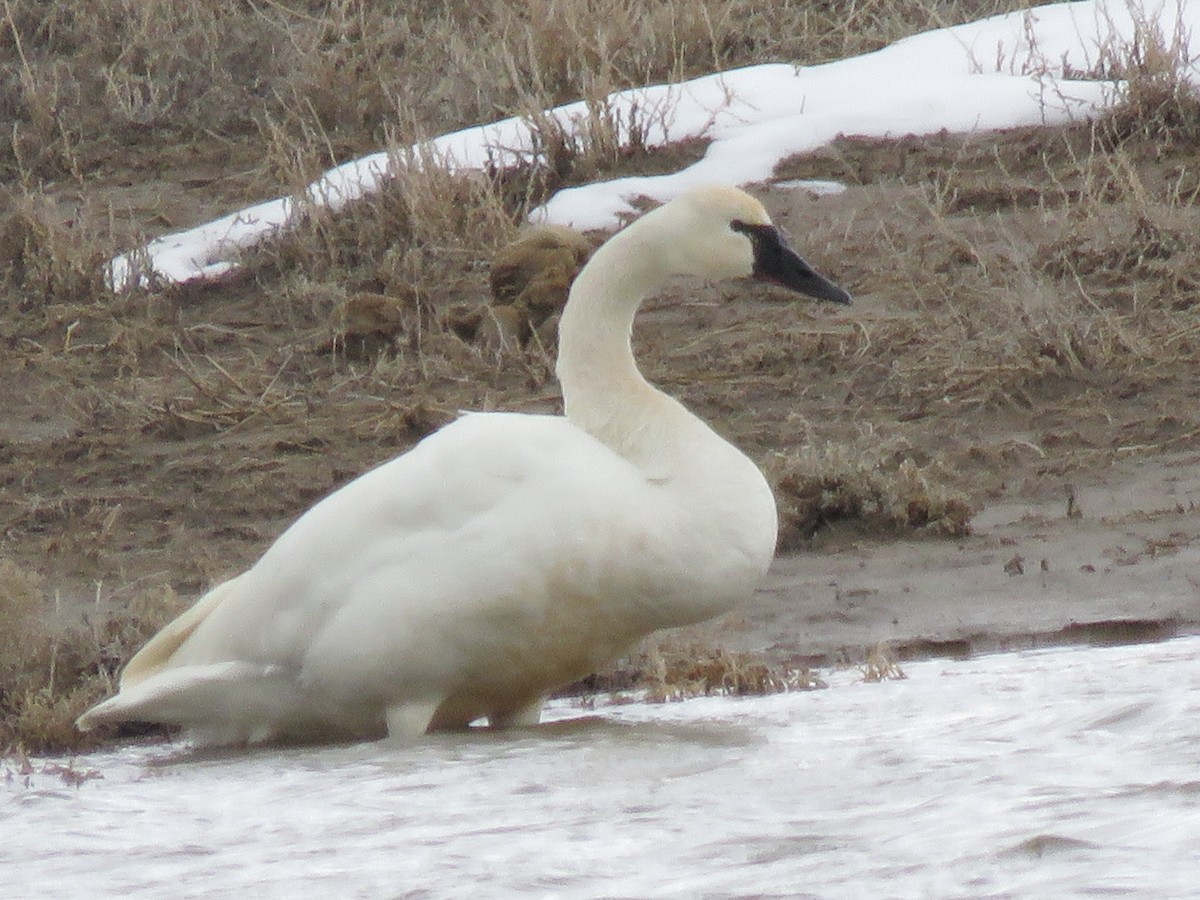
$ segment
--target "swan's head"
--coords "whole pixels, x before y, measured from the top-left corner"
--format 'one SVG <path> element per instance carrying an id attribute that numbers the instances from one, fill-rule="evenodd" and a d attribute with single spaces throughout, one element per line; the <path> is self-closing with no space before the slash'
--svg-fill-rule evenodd
<path id="1" fill-rule="evenodd" d="M 695 274 L 715 280 L 749 276 L 770 282 L 817 299 L 849 305 L 851 298 L 847 292 L 812 269 L 790 245 L 785 235 L 773 224 L 761 203 L 741 190 L 732 187 L 712 186 L 689 191 L 656 211 L 670 221 L 670 231 L 676 236 L 672 246 L 675 267 L 680 273 Z"/>

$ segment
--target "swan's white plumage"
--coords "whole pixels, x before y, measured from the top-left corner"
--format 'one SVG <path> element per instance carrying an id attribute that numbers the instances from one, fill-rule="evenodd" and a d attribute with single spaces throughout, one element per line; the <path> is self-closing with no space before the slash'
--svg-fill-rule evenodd
<path id="1" fill-rule="evenodd" d="M 462 726 L 484 715 L 497 725 L 535 722 L 542 698 L 553 688 L 585 675 L 654 629 L 693 622 L 721 613 L 752 590 L 773 556 L 776 522 L 773 495 L 755 465 L 676 402 L 648 385 L 637 372 L 629 347 L 631 320 L 642 297 L 675 271 L 722 277 L 749 274 L 753 263 L 748 240 L 728 230 L 729 220 L 767 222 L 762 206 L 738 190 L 717 189 L 686 196 L 635 223 L 599 250 L 577 281 L 563 319 L 559 369 L 569 417 L 495 413 L 467 415 L 337 491 L 306 512 L 247 572 L 215 588 L 147 644 L 123 672 L 120 692 L 81 717 L 81 727 L 112 721 L 147 720 L 183 725 L 208 742 L 230 742 L 285 737 L 354 737 Z"/>

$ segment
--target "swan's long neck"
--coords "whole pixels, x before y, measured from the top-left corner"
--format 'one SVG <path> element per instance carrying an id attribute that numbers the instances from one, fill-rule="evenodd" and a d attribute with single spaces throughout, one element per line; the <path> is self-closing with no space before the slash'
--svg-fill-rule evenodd
<path id="1" fill-rule="evenodd" d="M 679 423 L 678 413 L 694 419 L 675 401 L 648 383 L 638 369 L 631 348 L 631 334 L 635 315 L 643 300 L 663 284 L 668 274 L 662 255 L 655 252 L 653 229 L 639 228 L 640 222 L 611 239 L 597 251 L 573 284 L 559 327 L 559 351 L 556 371 L 562 387 L 567 418 L 625 455 L 629 445 L 648 427 Z"/>
<path id="2" fill-rule="evenodd" d="M 688 585 L 679 604 L 670 606 L 662 624 L 697 621 L 725 610 L 745 592 L 747 583 L 763 574 L 773 554 L 777 530 L 773 495 L 756 465 L 673 398 L 649 384 L 639 372 L 632 353 L 631 332 L 638 306 L 678 268 L 671 249 L 648 215 L 599 249 L 574 283 L 560 323 L 558 371 L 568 419 L 640 469 L 647 481 L 661 489 L 660 499 L 669 498 L 661 524 L 663 531 L 681 536 L 676 562 L 683 568 L 673 573 L 677 583 Z"/>
<path id="3" fill-rule="evenodd" d="M 561 319 L 557 372 L 563 391 L 566 417 L 641 469 L 651 480 L 690 485 L 689 491 L 710 491 L 739 473 L 750 482 L 762 481 L 755 465 L 676 400 L 647 382 L 637 367 L 631 345 L 632 327 L 639 305 L 681 267 L 670 241 L 670 224 L 656 215 L 660 210 L 646 216 L 611 239 L 596 252 L 575 281 Z"/>

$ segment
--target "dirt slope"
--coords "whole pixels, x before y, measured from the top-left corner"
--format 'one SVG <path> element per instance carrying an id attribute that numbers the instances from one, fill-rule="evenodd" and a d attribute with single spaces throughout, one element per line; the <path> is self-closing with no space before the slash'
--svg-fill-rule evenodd
<path id="1" fill-rule="evenodd" d="M 1200 249 L 1197 245 L 1200 150 L 1147 138 L 1105 147 L 1088 125 L 1068 129 L 876 142 L 847 141 L 782 166 L 776 183 L 755 188 L 811 261 L 857 295 L 850 310 L 784 303 L 768 286 L 679 284 L 644 310 L 634 341 L 645 371 L 759 460 L 776 478 L 823 473 L 818 502 L 801 515 L 786 495 L 785 550 L 765 587 L 745 609 L 696 633 L 717 644 L 761 652 L 778 661 L 854 659 L 883 639 L 907 653 L 970 651 L 1085 638 L 1155 637 L 1200 626 Z M 414 314 L 376 356 L 350 355 L 338 341 L 338 306 L 357 290 L 390 291 L 376 258 L 298 275 L 259 265 L 223 284 L 79 303 L 64 295 L 14 311 L 1 323 L 0 366 L 6 374 L 0 417 L 0 553 L 51 598 L 64 619 L 85 622 L 95 655 L 77 663 L 114 672 L 131 645 L 208 587 L 248 566 L 289 522 L 328 491 L 404 449 L 463 409 L 559 410 L 549 350 L 496 351 L 461 338 L 448 324 L 452 309 L 487 299 L 487 248 L 445 254 L 440 288 L 413 299 Z M 153 216 L 139 225 L 152 231 L 191 221 L 197 210 L 187 169 L 171 169 Z M 973 509 L 972 535 L 940 537 L 924 503 L 934 495 L 954 498 Z M 884 483 L 872 509 L 899 499 L 909 517 L 849 512 L 842 493 Z M 793 180 L 837 178 L 849 189 L 820 198 Z"/>

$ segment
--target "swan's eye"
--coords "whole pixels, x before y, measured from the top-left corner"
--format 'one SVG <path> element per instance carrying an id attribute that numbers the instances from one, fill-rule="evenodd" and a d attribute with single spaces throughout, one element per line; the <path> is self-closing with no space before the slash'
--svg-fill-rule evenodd
<path id="1" fill-rule="evenodd" d="M 756 250 L 764 238 L 775 232 L 774 226 L 748 223 L 740 219 L 735 219 L 730 222 L 730 229 L 748 238 Z"/>
<path id="2" fill-rule="evenodd" d="M 730 227 L 733 231 L 743 234 L 750 239 L 753 244 L 757 245 L 764 240 L 768 243 L 779 243 L 779 232 L 775 226 L 767 224 L 751 224 L 739 219 L 730 221 Z"/>

